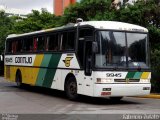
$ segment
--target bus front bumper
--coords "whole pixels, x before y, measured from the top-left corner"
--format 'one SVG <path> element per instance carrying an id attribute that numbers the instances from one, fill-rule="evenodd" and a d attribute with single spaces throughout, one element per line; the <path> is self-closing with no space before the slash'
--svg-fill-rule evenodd
<path id="1" fill-rule="evenodd" d="M 94 97 L 111 97 L 126 96 L 137 96 L 146 95 L 150 94 L 151 86 L 151 84 L 150 83 L 144 84 L 145 83 L 141 84 L 143 83 L 139 84 L 95 84 L 94 91 Z"/>

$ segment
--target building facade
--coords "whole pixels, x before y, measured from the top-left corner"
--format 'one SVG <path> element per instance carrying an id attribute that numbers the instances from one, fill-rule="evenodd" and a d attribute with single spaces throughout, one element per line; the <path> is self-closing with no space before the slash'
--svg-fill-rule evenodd
<path id="1" fill-rule="evenodd" d="M 5 11 L 5 14 L 10 17 L 11 16 L 18 16 L 23 18 L 27 18 L 26 17 L 28 13 L 26 11 L 19 9 L 12 8 L 8 8 L 7 6 L 0 5 L 0 11 Z"/>
<path id="2" fill-rule="evenodd" d="M 77 3 L 76 2 L 76 0 L 54 0 L 54 13 L 56 16 L 60 16 L 63 15 L 64 11 L 64 9 L 70 5 L 71 4 Z"/>

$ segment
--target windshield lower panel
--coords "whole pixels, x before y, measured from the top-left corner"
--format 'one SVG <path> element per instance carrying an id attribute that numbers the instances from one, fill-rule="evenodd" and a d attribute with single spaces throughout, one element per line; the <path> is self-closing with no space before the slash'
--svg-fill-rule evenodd
<path id="1" fill-rule="evenodd" d="M 108 31 L 97 31 L 96 34 L 96 40 L 98 44 L 98 53 L 95 54 L 95 67 L 98 68 L 148 68 L 148 64 L 149 64 L 148 60 L 147 43 L 147 34 L 135 33 L 120 32 Z"/>

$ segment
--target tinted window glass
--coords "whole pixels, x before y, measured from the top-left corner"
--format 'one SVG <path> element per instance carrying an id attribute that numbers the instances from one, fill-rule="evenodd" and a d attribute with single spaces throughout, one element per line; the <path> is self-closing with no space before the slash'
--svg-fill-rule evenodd
<path id="1" fill-rule="evenodd" d="M 55 51 L 59 50 L 58 49 L 58 34 L 54 34 L 47 37 L 48 46 L 48 50 Z"/>
<path id="2" fill-rule="evenodd" d="M 125 34 L 124 32 L 120 32 L 104 31 L 98 31 L 96 35 L 96 39 L 98 43 L 98 53 L 96 55 L 96 59 L 95 63 L 97 67 L 101 67 L 114 66 L 126 66 L 126 49 Z"/>
<path id="3" fill-rule="evenodd" d="M 83 68 L 84 64 L 84 61 L 83 63 L 84 57 L 84 49 L 85 45 L 84 47 L 84 41 L 80 41 L 79 39 L 78 46 L 78 56 L 80 64 Z"/>
<path id="4" fill-rule="evenodd" d="M 93 29 L 86 28 L 84 29 L 80 29 L 79 34 L 78 48 L 78 57 L 81 67 L 85 66 L 84 65 L 84 57 L 85 45 L 84 47 L 85 43 L 84 39 L 80 40 L 80 39 L 85 37 L 86 36 L 93 36 Z"/>
<path id="5" fill-rule="evenodd" d="M 62 45 L 61 50 L 73 50 L 75 47 L 74 48 L 75 44 L 75 32 L 73 31 L 68 31 L 70 32 L 65 32 L 61 34 L 61 43 Z"/>
<path id="6" fill-rule="evenodd" d="M 22 48 L 23 42 L 20 38 L 20 40 L 17 40 L 17 52 L 22 52 Z"/>
<path id="7" fill-rule="evenodd" d="M 65 47 L 66 50 L 73 50 L 75 47 L 74 48 L 75 44 L 75 32 L 73 31 L 69 32 L 68 31 L 68 36 L 67 43 Z"/>
<path id="8" fill-rule="evenodd" d="M 24 40 L 24 51 L 30 52 L 28 51 L 33 51 L 33 39 L 30 37 L 26 38 Z"/>
<path id="9" fill-rule="evenodd" d="M 130 33 L 127 33 L 128 48 L 128 52 L 129 56 L 128 54 L 130 60 L 129 62 L 129 66 L 135 67 L 139 66 L 143 67 L 147 65 L 145 64 L 148 64 L 146 58 L 147 58 L 146 53 L 147 49 L 146 45 L 147 47 L 147 34 Z"/>
<path id="10" fill-rule="evenodd" d="M 93 36 L 93 29 L 89 29 L 85 28 L 87 29 L 81 29 L 79 35 L 80 39 L 82 37 L 89 36 Z"/>
<path id="11" fill-rule="evenodd" d="M 98 67 L 102 68 L 103 67 L 120 67 L 139 68 L 148 68 L 149 62 L 149 56 L 147 50 L 147 34 L 135 33 L 120 32 L 108 31 L 99 31 L 97 32 L 96 33 L 96 38 L 98 45 L 98 53 L 96 53 L 95 58 L 95 66 Z M 127 40 L 127 44 L 126 42 Z"/>
<path id="12" fill-rule="evenodd" d="M 12 53 L 15 53 L 16 51 L 16 46 L 17 42 L 15 40 L 13 41 L 12 42 Z"/>
<path id="13" fill-rule="evenodd" d="M 61 38 L 62 45 L 61 50 L 66 50 L 67 38 L 67 32 L 63 32 L 65 33 L 62 33 Z"/>
<path id="14" fill-rule="evenodd" d="M 12 41 L 7 41 L 6 46 L 6 52 L 12 52 Z"/>
<path id="15" fill-rule="evenodd" d="M 42 51 L 45 50 L 45 37 L 41 37 L 43 36 L 37 38 L 37 49 L 38 51 Z"/>

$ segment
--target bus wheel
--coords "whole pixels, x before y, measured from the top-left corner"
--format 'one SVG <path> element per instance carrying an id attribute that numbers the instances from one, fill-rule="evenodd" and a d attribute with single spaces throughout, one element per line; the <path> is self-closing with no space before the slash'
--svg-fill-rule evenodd
<path id="1" fill-rule="evenodd" d="M 110 99 L 111 101 L 116 102 L 120 101 L 123 97 L 110 97 Z"/>
<path id="2" fill-rule="evenodd" d="M 77 91 L 77 85 L 76 81 L 74 77 L 69 77 L 71 78 L 67 79 L 65 87 L 65 91 L 67 96 L 70 100 L 76 100 L 78 96 Z"/>
<path id="3" fill-rule="evenodd" d="M 18 87 L 22 87 L 22 79 L 21 72 L 19 70 L 16 74 L 16 83 Z"/>

